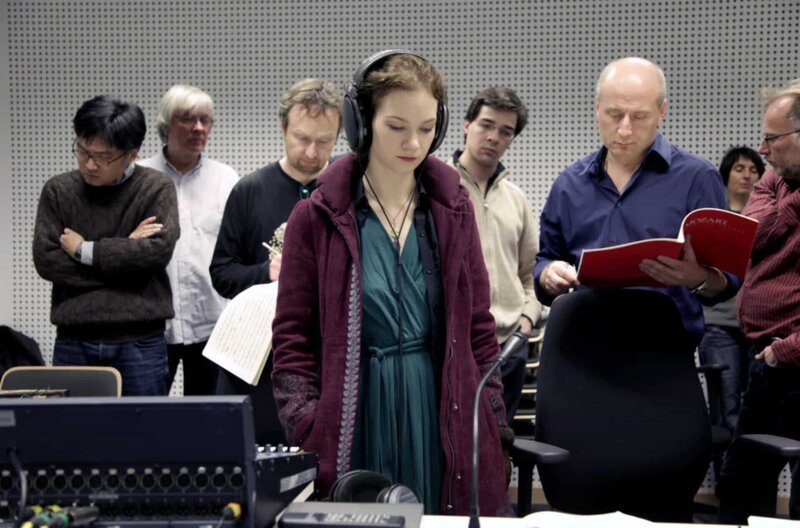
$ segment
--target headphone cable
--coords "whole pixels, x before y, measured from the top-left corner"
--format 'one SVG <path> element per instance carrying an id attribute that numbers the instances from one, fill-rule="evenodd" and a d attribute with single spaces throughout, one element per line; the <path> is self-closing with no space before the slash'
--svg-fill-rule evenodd
<path id="1" fill-rule="evenodd" d="M 17 511 L 17 519 L 21 519 L 21 516 L 26 507 L 28 490 L 27 476 L 20 460 L 17 454 L 17 451 L 15 447 L 8 448 L 8 456 L 13 468 L 17 474 L 20 491 L 20 496 Z"/>

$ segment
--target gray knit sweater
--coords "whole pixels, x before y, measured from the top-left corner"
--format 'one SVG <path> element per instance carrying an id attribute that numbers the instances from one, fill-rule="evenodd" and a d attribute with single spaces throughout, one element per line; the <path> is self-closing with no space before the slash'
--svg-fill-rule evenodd
<path id="1" fill-rule="evenodd" d="M 163 332 L 165 319 L 174 317 L 171 294 L 166 268 L 179 235 L 178 211 L 175 187 L 167 176 L 157 171 L 137 165 L 131 177 L 119 185 L 96 187 L 86 184 L 77 170 L 58 175 L 47 181 L 42 191 L 38 207 L 33 244 L 34 264 L 40 276 L 53 283 L 51 313 L 51 322 L 58 326 L 59 337 L 88 341 L 111 342 L 130 341 Z M 93 266 L 82 265 L 60 248 L 59 237 L 67 227 L 94 243 Z M 150 237 L 138 239 L 127 238 L 143 219 L 156 215 L 156 222 L 163 224 L 162 231 Z"/>

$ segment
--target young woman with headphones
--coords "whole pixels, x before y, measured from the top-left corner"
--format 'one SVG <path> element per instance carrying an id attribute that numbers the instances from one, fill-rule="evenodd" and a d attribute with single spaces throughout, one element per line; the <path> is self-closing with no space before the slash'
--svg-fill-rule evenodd
<path id="1" fill-rule="evenodd" d="M 404 50 L 387 50 L 369 58 L 359 67 L 346 91 L 343 113 L 345 131 L 353 153 L 340 158 L 320 175 L 316 191 L 294 209 L 285 232 L 277 311 L 273 327 L 274 391 L 279 414 L 290 443 L 320 454 L 317 493 L 326 497 L 334 481 L 354 468 L 374 471 L 411 488 L 430 513 L 469 514 L 472 410 L 478 383 L 498 355 L 490 306 L 488 278 L 470 201 L 454 170 L 429 155 L 442 143 L 449 122 L 442 76 L 424 58 Z M 506 515 L 509 508 L 500 430 L 507 430 L 499 378 L 495 377 L 481 397 L 480 511 L 488 515 Z"/>

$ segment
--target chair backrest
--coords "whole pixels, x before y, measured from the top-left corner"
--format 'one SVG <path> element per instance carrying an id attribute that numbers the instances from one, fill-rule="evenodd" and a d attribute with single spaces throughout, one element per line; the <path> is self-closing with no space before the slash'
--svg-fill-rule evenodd
<path id="1" fill-rule="evenodd" d="M 102 396 L 119 397 L 121 393 L 122 381 L 119 371 L 113 367 L 65 366 L 36 366 L 32 367 L 14 367 L 5 372 L 0 380 L 0 390 L 68 389 L 70 396 Z"/>
<path id="2" fill-rule="evenodd" d="M 539 366 L 538 383 L 536 439 L 569 450 L 571 459 L 564 464 L 538 467 L 546 498 L 553 508 L 571 513 L 590 514 L 617 510 L 655 520 L 690 522 L 693 498 L 707 471 L 710 454 L 710 426 L 705 402 L 693 360 L 693 353 L 678 310 L 670 298 L 656 291 L 627 289 L 617 290 L 584 289 L 559 297 L 552 305 Z"/>

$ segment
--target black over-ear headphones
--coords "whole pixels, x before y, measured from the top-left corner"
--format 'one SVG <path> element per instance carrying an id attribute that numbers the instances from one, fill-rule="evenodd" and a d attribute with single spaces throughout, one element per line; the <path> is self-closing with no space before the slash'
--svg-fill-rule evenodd
<path id="1" fill-rule="evenodd" d="M 333 502 L 343 502 L 370 503 L 374 502 L 395 504 L 400 503 L 418 503 L 419 501 L 411 489 L 402 484 L 392 484 L 386 477 L 379 473 L 365 470 L 354 470 L 345 474 L 334 482 L 328 498 Z"/>
<path id="2" fill-rule="evenodd" d="M 427 60 L 419 54 L 404 49 L 390 49 L 376 53 L 364 60 L 354 74 L 352 80 L 348 84 L 345 90 L 343 105 L 343 125 L 348 142 L 352 150 L 361 155 L 368 149 L 371 142 L 371 113 L 366 111 L 365 104 L 371 105 L 371 101 L 365 101 L 363 95 L 359 94 L 359 88 L 369 73 L 379 67 L 387 58 L 396 55 L 406 54 Z M 427 153 L 433 153 L 443 143 L 449 120 L 449 111 L 445 104 L 439 103 L 437 107 L 437 116 L 433 141 Z"/>

